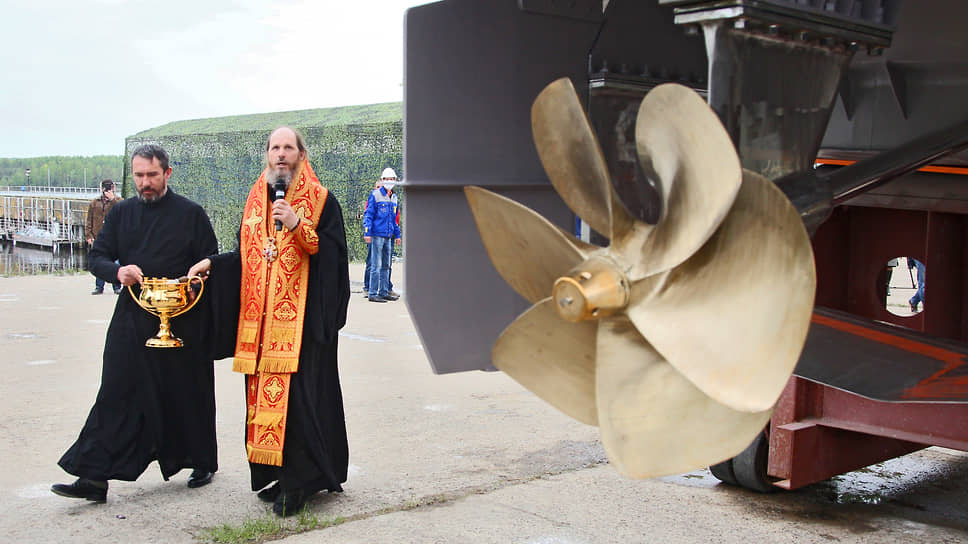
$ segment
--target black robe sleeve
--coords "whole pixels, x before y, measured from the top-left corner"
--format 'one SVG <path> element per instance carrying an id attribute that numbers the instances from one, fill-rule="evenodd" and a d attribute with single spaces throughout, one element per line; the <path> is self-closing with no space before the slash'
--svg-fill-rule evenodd
<path id="1" fill-rule="evenodd" d="M 193 228 L 192 249 L 198 260 L 199 260 L 218 251 L 218 242 L 209 218 L 203 209 L 199 207 L 194 217 L 195 221 Z"/>
<path id="2" fill-rule="evenodd" d="M 338 201 L 331 191 L 329 193 L 316 229 L 319 240 L 319 251 L 310 257 L 309 287 L 307 294 L 307 316 L 303 334 L 311 334 L 317 343 L 329 344 L 334 342 L 340 329 L 345 325 L 349 295 L 349 282 L 348 257 L 342 211 Z"/>
<path id="3" fill-rule="evenodd" d="M 209 330 L 212 339 L 213 359 L 221 359 L 234 356 L 236 342 L 241 292 L 241 258 L 239 250 L 239 234 L 235 250 L 217 255 L 208 256 L 212 263 L 209 276 L 205 283 L 210 295 L 213 312 Z"/>

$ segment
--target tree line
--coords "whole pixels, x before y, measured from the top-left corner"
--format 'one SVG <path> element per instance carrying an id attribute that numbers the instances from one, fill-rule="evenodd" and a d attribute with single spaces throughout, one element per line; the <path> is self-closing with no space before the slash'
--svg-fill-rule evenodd
<path id="1" fill-rule="evenodd" d="M 59 187 L 96 187 L 104 178 L 120 182 L 123 172 L 124 157 L 120 155 L 98 155 L 96 156 L 53 156 L 26 158 L 0 158 L 0 186 L 23 186 L 28 184 L 32 186 L 47 186 L 49 173 L 49 185 Z M 26 173 L 29 168 L 29 180 Z"/>

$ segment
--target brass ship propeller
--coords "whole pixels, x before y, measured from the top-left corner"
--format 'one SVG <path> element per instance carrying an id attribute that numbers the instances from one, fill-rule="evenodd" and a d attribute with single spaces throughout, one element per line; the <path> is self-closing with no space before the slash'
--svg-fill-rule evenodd
<path id="1" fill-rule="evenodd" d="M 532 108 L 532 130 L 540 159 L 554 187 L 571 210 L 611 241 L 607 248 L 588 244 L 566 233 L 529 208 L 487 190 L 469 186 L 464 189 L 488 255 L 504 281 L 533 305 L 504 330 L 491 351 L 494 365 L 546 401 L 577 420 L 600 427 L 603 444 L 611 463 L 629 477 L 651 477 L 684 472 L 721 462 L 741 452 L 764 427 L 803 347 L 813 306 L 815 275 L 810 241 L 797 211 L 771 181 L 741 168 L 732 143 L 713 111 L 689 88 L 672 84 L 657 86 L 642 100 L 636 124 L 637 155 L 644 172 L 655 182 L 662 198 L 662 214 L 654 226 L 630 215 L 613 188 L 599 144 L 569 79 L 554 81 L 539 94 Z"/>

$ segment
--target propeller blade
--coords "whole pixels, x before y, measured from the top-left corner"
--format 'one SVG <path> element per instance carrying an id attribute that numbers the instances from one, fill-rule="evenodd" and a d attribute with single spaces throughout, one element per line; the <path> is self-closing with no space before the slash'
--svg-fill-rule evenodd
<path id="1" fill-rule="evenodd" d="M 811 244 L 798 213 L 786 197 L 769 179 L 745 170 L 743 183 L 731 210 L 714 235 L 695 255 L 671 271 L 659 287 L 648 279 L 633 286 L 627 313 L 637 329 L 673 367 L 714 400 L 735 410 L 761 413 L 774 405 L 796 364 L 806 337 L 812 311 L 816 278 Z"/>
<path id="2" fill-rule="evenodd" d="M 588 246 L 584 242 L 573 243 L 574 239 L 534 211 L 510 199 L 479 187 L 467 186 L 464 190 L 483 242 L 492 263 L 500 275 L 514 290 L 531 303 L 535 303 L 550 295 L 555 281 L 586 258 L 586 254 L 580 247 Z"/>
<path id="3" fill-rule="evenodd" d="M 636 123 L 636 141 L 640 163 L 646 175 L 656 182 L 663 199 L 662 213 L 659 221 L 648 237 L 634 236 L 612 238 L 612 246 L 632 264 L 630 279 L 635 280 L 673 267 L 685 261 L 707 241 L 728 212 L 741 184 L 742 176 L 740 162 L 728 134 L 711 108 L 692 89 L 676 84 L 663 84 L 651 90 L 642 101 Z"/>
<path id="4" fill-rule="evenodd" d="M 682 473 L 713 465 L 741 453 L 769 421 L 772 410 L 755 413 L 738 412 L 716 402 L 695 387 L 662 358 L 623 316 L 603 319 L 599 325 L 596 370 L 596 391 L 599 424 L 603 445 L 610 461 L 620 473 L 633 478 L 648 478 Z"/>
<path id="5" fill-rule="evenodd" d="M 532 128 L 535 145 L 545 171 L 557 192 L 568 206 L 573 211 L 599 233 L 610 237 L 629 230 L 635 221 L 625 210 L 615 194 L 600 146 L 570 79 L 561 78 L 548 85 L 538 96 L 532 106 Z"/>
<path id="6" fill-rule="evenodd" d="M 492 360 L 495 366 L 506 373 L 536 395 L 578 421 L 591 425 L 597 425 L 595 397 L 595 342 L 597 323 L 592 321 L 573 323 L 567 322 L 559 318 L 550 297 L 533 306 L 519 317 L 503 331 L 492 349 Z"/>

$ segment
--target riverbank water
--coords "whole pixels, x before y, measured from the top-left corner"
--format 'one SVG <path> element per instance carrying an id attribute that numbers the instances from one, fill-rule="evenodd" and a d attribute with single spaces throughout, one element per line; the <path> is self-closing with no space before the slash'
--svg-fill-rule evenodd
<path id="1" fill-rule="evenodd" d="M 48 248 L 44 248 L 21 244 L 16 246 L 8 242 L 0 242 L 0 277 L 73 274 L 87 273 L 87 249 L 82 247 L 64 246 L 56 254 Z"/>

